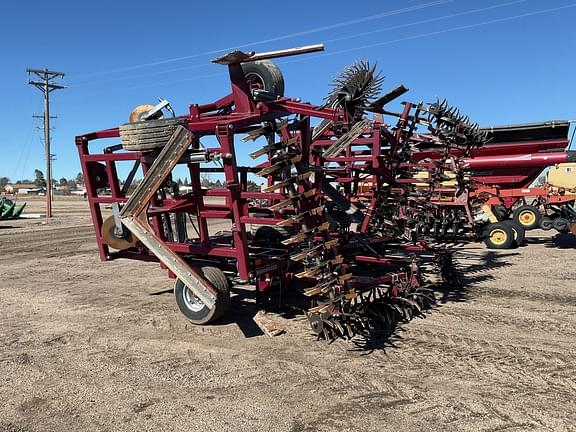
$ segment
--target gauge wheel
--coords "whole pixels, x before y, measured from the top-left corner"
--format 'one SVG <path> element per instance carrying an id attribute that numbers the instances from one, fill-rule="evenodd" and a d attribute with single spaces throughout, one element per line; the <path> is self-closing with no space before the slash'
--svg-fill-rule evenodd
<path id="1" fill-rule="evenodd" d="M 552 229 L 553 227 L 553 221 L 549 217 L 543 216 L 545 217 L 542 217 L 539 223 L 539 227 L 544 230 L 547 231 Z"/>
<path id="2" fill-rule="evenodd" d="M 176 280 L 174 291 L 176 302 L 181 312 L 193 323 L 199 325 L 207 324 L 216 320 L 223 316 L 229 307 L 230 299 L 230 288 L 228 279 L 222 270 L 216 267 L 208 266 L 203 266 L 198 270 L 201 275 L 217 289 L 218 293 L 215 304 L 212 308 L 208 308 L 180 279 Z"/>
<path id="3" fill-rule="evenodd" d="M 553 228 L 557 230 L 559 232 L 565 232 L 569 230 L 570 223 L 567 219 L 560 217 L 559 218 L 555 218 L 552 222 Z"/>
<path id="4" fill-rule="evenodd" d="M 488 248 L 493 249 L 508 249 L 513 246 L 514 240 L 514 233 L 512 227 L 507 224 L 508 223 L 499 222 L 490 224 L 486 229 L 484 237 L 484 242 Z"/>
<path id="5" fill-rule="evenodd" d="M 539 211 L 536 207 L 529 205 L 523 205 L 514 210 L 513 216 L 513 220 L 519 224 L 524 227 L 525 230 L 531 230 L 537 228 L 541 219 L 541 215 Z"/>

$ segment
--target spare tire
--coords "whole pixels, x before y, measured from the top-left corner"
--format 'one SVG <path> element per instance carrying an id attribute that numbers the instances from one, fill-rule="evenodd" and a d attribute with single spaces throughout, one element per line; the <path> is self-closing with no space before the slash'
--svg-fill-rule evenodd
<path id="1" fill-rule="evenodd" d="M 134 151 L 148 151 L 164 147 L 178 126 L 188 127 L 188 120 L 181 118 L 172 118 L 170 119 L 165 119 L 141 121 L 124 124 L 119 129 L 122 147 L 127 150 Z"/>
<path id="2" fill-rule="evenodd" d="M 241 66 L 247 81 L 250 85 L 252 89 L 264 90 L 281 97 L 284 96 L 284 81 L 283 76 L 279 68 L 273 63 L 266 60 L 258 61 L 243 63 Z"/>

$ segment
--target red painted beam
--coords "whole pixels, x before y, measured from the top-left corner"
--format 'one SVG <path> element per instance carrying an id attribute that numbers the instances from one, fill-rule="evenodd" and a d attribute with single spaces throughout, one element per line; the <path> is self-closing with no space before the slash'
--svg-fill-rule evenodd
<path id="1" fill-rule="evenodd" d="M 464 168 L 475 169 L 513 168 L 541 167 L 541 168 L 567 162 L 576 162 L 576 152 L 568 151 L 567 152 L 541 153 L 517 155 L 499 156 L 488 156 L 469 158 L 463 158 Z"/>

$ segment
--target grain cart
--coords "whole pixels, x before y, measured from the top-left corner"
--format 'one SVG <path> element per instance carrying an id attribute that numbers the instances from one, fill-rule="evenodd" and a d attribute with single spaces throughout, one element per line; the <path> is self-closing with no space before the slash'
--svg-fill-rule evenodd
<path id="1" fill-rule="evenodd" d="M 174 291 L 179 310 L 194 324 L 206 324 L 220 318 L 229 307 L 230 283 L 254 285 L 258 294 L 265 294 L 292 281 L 310 298 L 310 307 L 306 312 L 314 332 L 325 339 L 349 338 L 357 334 L 368 335 L 393 328 L 396 322 L 421 314 L 434 300 L 430 290 L 424 287 L 419 264 L 422 257 L 444 255 L 416 237 L 406 238 L 404 222 L 392 219 L 399 227 L 387 235 L 362 228 L 365 219 L 351 204 L 348 196 L 334 187 L 332 174 L 324 162 L 330 153 L 339 155 L 364 127 L 373 127 L 409 164 L 413 124 L 408 118 L 416 105 L 407 103 L 404 115 L 392 130 L 364 117 L 366 112 L 381 113 L 385 104 L 404 92 L 400 88 L 379 97 L 380 81 L 369 67 L 352 68 L 341 75 L 329 100 L 320 107 L 284 96 L 283 75 L 268 59 L 323 50 L 321 45 L 264 53 L 233 52 L 212 61 L 228 68 L 232 93 L 208 104 L 190 104 L 188 114 L 176 117 L 167 101 L 138 107 L 130 114 L 130 122 L 114 128 L 76 136 L 100 258 L 104 261 L 122 258 L 159 262 L 176 281 Z M 395 182 L 380 187 L 387 190 L 386 201 L 393 208 L 402 208 L 409 201 L 414 188 Z M 191 190 L 180 192 L 171 174 L 178 164 L 189 171 Z M 253 140 L 263 145 L 249 155 L 256 161 L 252 166 L 239 165 L 237 155 Z M 223 187 L 202 188 L 202 175 L 215 172 L 224 178 Z M 431 138 L 442 151 L 450 152 L 452 145 L 462 149 L 462 143 L 438 135 Z M 324 154 L 316 152 L 314 144 L 326 132 L 334 135 Z M 261 191 L 248 190 L 249 176 L 261 176 L 266 182 Z M 211 221 L 229 220 L 230 230 L 211 232 Z M 400 165 L 394 159 L 381 165 L 381 172 L 398 170 Z M 119 164 L 131 164 L 124 181 L 119 178 Z M 343 218 L 352 217 L 356 226 L 352 230 Z M 134 181 L 140 171 L 143 180 Z"/>

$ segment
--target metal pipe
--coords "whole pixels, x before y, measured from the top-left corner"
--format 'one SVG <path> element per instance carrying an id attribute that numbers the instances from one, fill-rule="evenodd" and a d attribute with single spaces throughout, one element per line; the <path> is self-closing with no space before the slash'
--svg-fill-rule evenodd
<path id="1" fill-rule="evenodd" d="M 545 167 L 568 162 L 576 162 L 576 151 L 565 151 L 567 152 L 541 153 L 506 156 L 488 156 L 469 158 L 463 158 L 463 168 L 477 169 L 513 168 Z"/>

